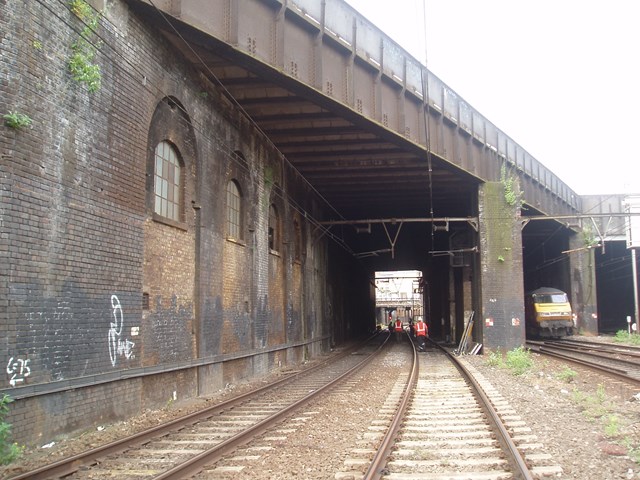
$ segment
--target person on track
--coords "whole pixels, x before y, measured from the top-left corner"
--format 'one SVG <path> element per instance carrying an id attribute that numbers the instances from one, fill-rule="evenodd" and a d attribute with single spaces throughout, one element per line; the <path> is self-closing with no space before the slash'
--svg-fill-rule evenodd
<path id="1" fill-rule="evenodd" d="M 402 340 L 403 327 L 402 322 L 400 318 L 396 318 L 396 320 L 394 324 L 394 329 L 396 337 L 396 342 L 401 342 Z"/>
<path id="2" fill-rule="evenodd" d="M 420 317 L 414 326 L 415 330 L 418 347 L 418 351 L 421 352 L 425 351 L 426 339 L 428 335 L 428 328 L 425 322 Z"/>

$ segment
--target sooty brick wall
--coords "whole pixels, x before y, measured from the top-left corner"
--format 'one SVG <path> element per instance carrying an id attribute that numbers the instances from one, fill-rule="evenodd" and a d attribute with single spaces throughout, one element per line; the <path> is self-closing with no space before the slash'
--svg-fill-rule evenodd
<path id="1" fill-rule="evenodd" d="M 323 218 L 323 204 L 242 114 L 234 109 L 159 33 L 130 11 L 126 1 L 112 0 L 100 19 L 94 59 L 101 72 L 101 86 L 93 93 L 72 78 L 67 65 L 84 26 L 63 1 L 0 0 L 0 112 L 22 112 L 33 119 L 31 126 L 19 130 L 0 125 L 0 325 L 4 334 L 0 347 L 0 359 L 7 367 L 2 390 L 17 399 L 8 417 L 19 442 L 47 442 L 60 433 L 127 416 L 141 409 L 224 387 L 225 383 L 263 372 L 286 361 L 299 361 L 328 347 L 334 325 L 345 320 L 358 309 L 341 305 L 360 293 L 346 292 L 348 263 L 334 269 L 333 277 L 345 279 L 329 289 L 328 264 L 342 261 L 329 256 L 326 239 L 311 238 L 315 227 L 309 220 Z M 155 147 L 165 141 L 175 149 L 181 173 L 178 218 L 171 220 L 154 213 Z M 236 181 L 242 193 L 241 238 L 228 238 L 226 188 L 230 180 Z M 276 206 L 281 237 L 277 248 L 269 249 L 269 207 Z M 225 362 L 225 354 L 245 357 Z"/>
<path id="2" fill-rule="evenodd" d="M 118 98 L 108 68 L 103 71 L 103 88 L 94 96 L 69 76 L 66 67 L 81 26 L 80 21 L 59 3 L 3 1 L 2 9 L 6 24 L 2 34 L 0 65 L 3 79 L 0 106 L 3 113 L 13 111 L 28 115 L 32 120 L 31 126 L 18 129 L 1 126 L 3 191 L 2 214 L 5 280 L 1 297 L 7 301 L 7 308 L 2 310 L 2 325 L 9 333 L 0 348 L 1 359 L 11 364 L 11 373 L 6 383 L 16 387 L 109 372 L 115 365 L 133 367 L 140 363 L 126 329 L 138 325 L 140 313 L 140 291 L 143 238 L 141 226 L 144 215 L 144 173 L 132 159 L 140 153 L 143 139 L 129 124 L 143 124 L 142 108 L 127 108 L 127 121 L 118 121 L 118 114 L 125 104 L 136 106 L 136 98 Z M 57 13 L 52 16 L 46 7 Z"/>
<path id="3" fill-rule="evenodd" d="M 516 220 L 519 213 L 519 205 L 509 205 L 505 199 L 505 188 L 502 182 L 487 182 L 480 187 L 479 196 L 479 226 L 481 270 L 481 313 L 476 313 L 475 322 L 481 322 L 483 338 L 477 340 L 489 349 L 500 347 L 508 350 L 522 345 L 525 340 L 524 301 L 524 292 L 522 272 L 522 245 L 520 224 Z"/>

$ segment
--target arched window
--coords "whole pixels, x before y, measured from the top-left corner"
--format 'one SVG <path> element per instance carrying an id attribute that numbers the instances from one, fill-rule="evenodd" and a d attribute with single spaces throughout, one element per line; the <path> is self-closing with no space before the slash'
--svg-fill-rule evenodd
<path id="1" fill-rule="evenodd" d="M 243 239 L 242 238 L 242 199 L 239 187 L 235 181 L 233 180 L 228 182 L 226 195 L 227 201 L 227 233 L 229 237 L 239 240 Z"/>
<path id="2" fill-rule="evenodd" d="M 280 225 L 278 213 L 276 208 L 274 204 L 270 204 L 269 214 L 268 237 L 269 250 L 274 251 L 279 251 L 280 238 Z"/>
<path id="3" fill-rule="evenodd" d="M 176 221 L 181 221 L 182 210 L 182 168 L 176 151 L 172 145 L 166 141 L 162 141 L 155 147 L 154 188 L 154 212 L 163 217 Z"/>

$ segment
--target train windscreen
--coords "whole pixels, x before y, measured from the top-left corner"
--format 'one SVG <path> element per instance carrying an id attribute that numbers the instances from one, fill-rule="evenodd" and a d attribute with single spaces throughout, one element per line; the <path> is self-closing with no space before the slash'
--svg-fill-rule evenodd
<path id="1" fill-rule="evenodd" d="M 568 301 L 566 294 L 562 293 L 555 293 L 553 294 L 538 294 L 534 295 L 534 299 L 535 303 L 567 303 Z"/>

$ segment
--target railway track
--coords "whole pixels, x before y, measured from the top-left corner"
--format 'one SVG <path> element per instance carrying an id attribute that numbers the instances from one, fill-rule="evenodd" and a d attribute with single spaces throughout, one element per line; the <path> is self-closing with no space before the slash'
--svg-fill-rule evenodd
<path id="1" fill-rule="evenodd" d="M 308 478 L 361 479 L 529 479 L 561 473 L 561 468 L 553 463 L 551 457 L 540 452 L 541 446 L 523 423 L 495 391 L 491 391 L 494 404 L 490 402 L 483 390 L 490 388 L 486 380 L 484 387 L 465 377 L 445 354 L 435 349 L 418 356 L 406 340 L 401 346 L 392 341 L 392 348 L 387 351 L 387 357 L 396 359 L 393 363 L 397 366 L 386 399 L 362 398 L 379 413 L 351 439 L 351 449 L 346 452 L 341 470 L 321 476 L 316 471 Z M 332 431 L 317 432 L 318 426 L 297 417 L 281 425 L 259 441 L 249 445 L 198 475 L 195 479 L 268 479 L 272 473 L 280 478 L 298 478 L 300 474 L 288 476 L 276 468 L 285 468 L 290 461 L 293 445 L 300 442 L 313 433 L 318 433 L 314 438 L 327 439 L 334 435 Z M 366 377 L 381 371 L 383 362 L 376 360 L 371 370 L 361 372 Z M 325 406 L 324 400 L 321 405 L 311 406 L 308 415 L 316 418 Z M 344 385 L 345 392 L 332 393 L 339 397 L 360 387 L 357 382 L 352 385 Z M 300 457 L 300 462 L 312 464 L 315 458 Z M 519 449 L 525 452 L 526 462 L 522 457 Z M 330 447 L 341 450 L 328 440 Z M 282 435 L 282 444 L 277 435 Z"/>
<path id="2" fill-rule="evenodd" d="M 271 385 L 198 413 L 105 447 L 14 478 L 19 479 L 64 477 L 69 479 L 136 478 L 253 479 L 306 477 L 303 469 L 289 476 L 279 469 L 292 462 L 320 467 L 308 477 L 344 479 L 364 478 L 419 479 L 528 479 L 559 475 L 563 470 L 541 451 L 542 446 L 509 406 L 480 374 L 434 346 L 419 355 L 405 343 L 389 342 L 383 350 L 381 346 L 387 335 L 379 335 L 374 341 L 336 363 L 322 366 L 275 386 Z M 336 405 L 352 409 L 350 415 L 359 416 L 358 402 L 375 412 L 366 421 L 348 429 L 342 444 L 350 446 L 336 463 L 317 466 L 319 449 L 335 450 L 336 426 L 325 425 Z M 376 382 L 376 395 L 362 396 L 363 387 Z M 306 450 L 291 450 L 308 443 Z"/>
<path id="3" fill-rule="evenodd" d="M 550 455 L 540 452 L 541 446 L 516 414 L 480 374 L 475 371 L 475 377 L 481 378 L 482 386 L 466 368 L 451 355 L 440 349 L 431 348 L 417 356 L 408 383 L 412 388 L 406 389 L 388 429 L 364 475 L 365 479 L 482 479 L 490 480 L 507 479 L 529 479 L 562 473 L 562 468 L 552 462 Z M 336 475 L 336 479 L 361 478 L 356 471 L 346 471 Z M 484 390 L 491 392 L 491 401 Z"/>
<path id="4" fill-rule="evenodd" d="M 330 388 L 336 386 L 365 365 L 380 352 L 387 336 L 379 336 L 370 338 L 365 345 L 343 356 L 231 400 L 123 439 L 14 477 L 13 480 L 63 478 L 72 480 L 89 479 L 169 479 L 188 478 L 234 449 L 275 425 L 292 412 Z"/>
<path id="5" fill-rule="evenodd" d="M 542 354 L 547 355 L 591 369 L 636 387 L 640 386 L 640 349 L 632 347 L 605 343 L 595 342 L 565 340 L 551 341 L 538 341 L 528 340 L 526 346 L 532 351 Z"/>

